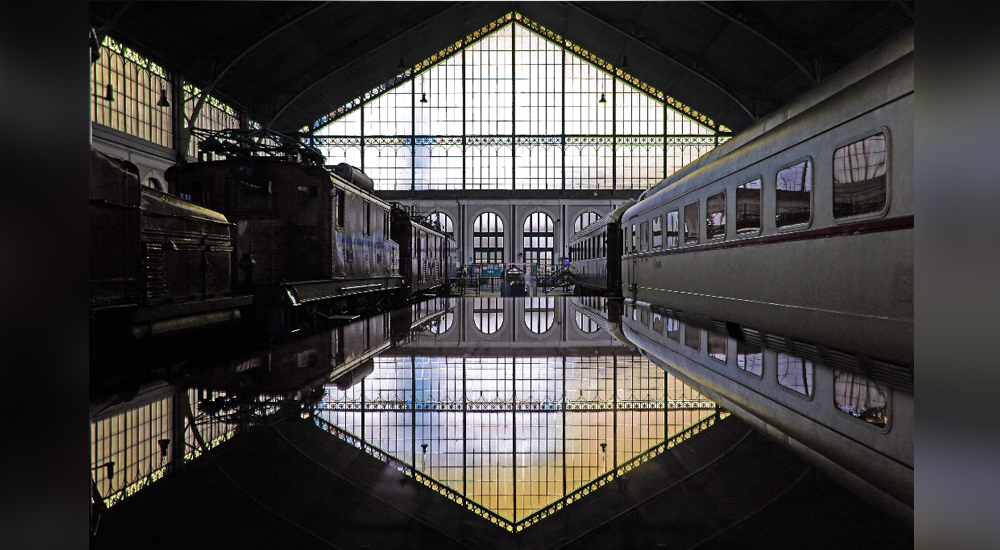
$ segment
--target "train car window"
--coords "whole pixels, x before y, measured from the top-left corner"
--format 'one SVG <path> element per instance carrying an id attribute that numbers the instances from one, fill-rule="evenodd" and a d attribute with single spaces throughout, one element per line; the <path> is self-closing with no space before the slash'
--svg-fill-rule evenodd
<path id="1" fill-rule="evenodd" d="M 669 317 L 668 316 L 666 324 L 666 336 L 670 339 L 676 342 L 680 342 L 679 331 L 679 320 Z"/>
<path id="2" fill-rule="evenodd" d="M 662 215 L 658 214 L 652 219 L 652 249 L 658 249 L 662 247 Z"/>
<path id="3" fill-rule="evenodd" d="M 721 334 L 710 331 L 707 334 L 707 346 L 708 354 L 715 359 L 724 363 L 727 361 L 727 337 Z"/>
<path id="4" fill-rule="evenodd" d="M 706 239 L 725 238 L 726 206 L 726 199 L 724 191 L 708 197 L 706 201 L 706 209 L 707 213 L 706 222 Z"/>
<path id="5" fill-rule="evenodd" d="M 631 224 L 631 243 L 630 252 L 636 252 L 638 248 L 638 241 L 637 228 L 636 224 Z"/>
<path id="6" fill-rule="evenodd" d="M 674 210 L 666 214 L 666 247 L 669 248 L 677 247 L 679 244 L 679 221 L 678 210 Z"/>
<path id="7" fill-rule="evenodd" d="M 834 402 L 837 409 L 856 418 L 863 420 L 880 428 L 886 428 L 888 420 L 888 408 L 887 389 L 869 378 L 857 374 L 834 370 Z"/>
<path id="8" fill-rule="evenodd" d="M 775 222 L 777 227 L 806 223 L 811 220 L 811 160 L 806 160 L 779 171 L 776 175 L 776 211 Z"/>
<path id="9" fill-rule="evenodd" d="M 658 313 L 654 312 L 652 316 L 652 329 L 656 332 L 662 335 L 663 333 L 663 320 L 662 316 Z"/>
<path id="10" fill-rule="evenodd" d="M 686 323 L 685 328 L 685 335 L 684 344 L 688 347 L 700 351 L 701 335 L 702 328 L 697 327 Z"/>
<path id="11" fill-rule="evenodd" d="M 644 327 L 649 327 L 649 310 L 645 308 L 640 310 L 640 321 Z"/>
<path id="12" fill-rule="evenodd" d="M 794 391 L 809 397 L 811 397 L 813 392 L 813 366 L 811 362 L 801 358 L 781 353 L 777 354 L 777 380 L 779 384 Z"/>
<path id="13" fill-rule="evenodd" d="M 367 202 L 365 204 L 365 228 L 364 235 L 371 235 L 371 203 Z"/>
<path id="14" fill-rule="evenodd" d="M 761 378 L 763 370 L 763 358 L 762 349 L 758 346 L 737 340 L 736 343 L 736 360 L 738 368 L 755 375 Z"/>
<path id="15" fill-rule="evenodd" d="M 759 233 L 761 230 L 761 180 L 758 179 L 741 185 L 736 188 L 736 231 L 738 234 L 743 233 Z"/>
<path id="16" fill-rule="evenodd" d="M 336 223 L 338 227 L 343 228 L 345 219 L 346 207 L 346 196 L 344 191 L 338 189 L 336 194 L 337 200 L 337 214 Z"/>
<path id="17" fill-rule="evenodd" d="M 686 205 L 684 209 L 684 244 L 696 243 L 699 241 L 698 232 L 700 202 L 696 202 L 691 204 Z"/>
<path id="18" fill-rule="evenodd" d="M 648 220 L 640 223 L 640 250 L 645 251 L 649 249 L 649 224 Z"/>
<path id="19" fill-rule="evenodd" d="M 886 179 L 887 159 L 886 133 L 879 133 L 835 150 L 833 161 L 833 212 L 835 218 L 878 212 L 885 207 L 887 195 Z"/>

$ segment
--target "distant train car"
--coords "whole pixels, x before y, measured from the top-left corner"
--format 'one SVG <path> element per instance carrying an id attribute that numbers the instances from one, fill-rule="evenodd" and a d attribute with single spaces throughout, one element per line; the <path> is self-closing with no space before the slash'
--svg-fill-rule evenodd
<path id="1" fill-rule="evenodd" d="M 573 285 L 575 294 L 594 293 L 611 297 L 622 297 L 621 267 L 622 243 L 620 220 L 623 214 L 636 201 L 629 199 L 603 218 L 590 224 L 574 234 L 569 241 L 570 259 L 570 278 Z"/>
<path id="2" fill-rule="evenodd" d="M 251 296 L 233 294 L 231 280 L 231 233 L 234 227 L 223 214 L 140 185 L 137 170 L 130 163 L 112 158 L 91 148 L 89 180 L 89 267 L 92 352 L 97 352 L 106 340 L 119 344 L 125 341 L 141 340 L 207 327 L 229 326 L 240 320 L 240 308 L 251 303 Z"/>
<path id="3" fill-rule="evenodd" d="M 822 83 L 813 90 L 654 187 L 622 216 L 623 240 L 622 271 L 625 298 L 682 310 L 698 311 L 738 326 L 752 326 L 903 365 L 913 365 L 914 107 L 913 33 L 911 29 Z"/>
<path id="4" fill-rule="evenodd" d="M 452 263 L 457 261 L 457 242 L 449 235 L 441 232 L 424 223 L 423 218 L 413 215 L 397 203 L 393 203 L 390 234 L 392 239 L 398 243 L 400 251 L 400 271 L 407 284 L 406 297 L 412 297 L 422 293 L 436 291 L 444 288 L 448 281 L 448 273 L 456 269 Z"/>
<path id="5" fill-rule="evenodd" d="M 345 164 L 335 167 L 335 175 L 316 162 L 308 162 L 299 157 L 242 156 L 233 154 L 225 160 L 191 163 L 172 167 L 166 174 L 173 193 L 225 213 L 237 226 L 233 242 L 237 254 L 233 257 L 234 285 L 255 294 L 255 303 L 265 314 L 268 335 L 348 312 L 370 307 L 403 291 L 405 284 L 399 272 L 399 247 L 390 237 L 390 205 L 372 194 L 372 182 L 362 172 Z"/>
<path id="6" fill-rule="evenodd" d="M 654 362 L 749 424 L 799 454 L 851 490 L 890 513 L 912 522 L 914 486 L 914 403 L 912 370 L 902 365 L 870 365 L 855 358 L 792 340 L 788 337 L 748 327 L 733 335 L 724 321 L 703 326 L 703 318 L 640 303 L 627 303 L 621 321 L 623 334 Z"/>

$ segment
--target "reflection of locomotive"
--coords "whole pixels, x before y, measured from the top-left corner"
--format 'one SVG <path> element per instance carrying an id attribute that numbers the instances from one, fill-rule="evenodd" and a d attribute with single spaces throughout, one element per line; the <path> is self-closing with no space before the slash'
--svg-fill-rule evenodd
<path id="1" fill-rule="evenodd" d="M 638 303 L 636 307 L 627 303 L 621 323 L 624 335 L 649 358 L 760 431 L 793 450 L 850 489 L 890 513 L 912 521 L 914 481 L 913 432 L 913 374 L 907 367 L 880 368 L 767 332 L 744 327 L 740 334 L 729 334 L 726 323 L 706 323 L 705 318 Z"/>
<path id="2" fill-rule="evenodd" d="M 91 328 L 97 338 L 92 343 L 93 352 L 107 341 L 121 341 L 175 333 L 184 330 L 231 324 L 240 319 L 240 308 L 251 303 L 251 297 L 234 295 L 231 286 L 231 224 L 224 215 L 139 184 L 137 170 L 129 163 L 117 160 L 90 149 L 89 222 L 90 254 L 89 266 Z"/>
<path id="3" fill-rule="evenodd" d="M 627 298 L 687 311 L 698 311 L 735 324 L 769 328 L 774 332 L 905 365 L 913 365 L 913 34 L 910 30 L 824 82 L 813 91 L 720 146 L 644 193 L 622 216 L 621 294 Z"/>

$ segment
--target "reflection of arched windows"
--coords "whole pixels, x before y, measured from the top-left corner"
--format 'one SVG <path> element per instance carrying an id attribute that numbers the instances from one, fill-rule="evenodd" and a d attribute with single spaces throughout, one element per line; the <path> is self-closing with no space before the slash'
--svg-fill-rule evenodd
<path id="1" fill-rule="evenodd" d="M 575 316 L 576 324 L 581 331 L 585 333 L 592 333 L 597 331 L 601 327 L 592 319 L 579 311 L 576 311 Z"/>
<path id="2" fill-rule="evenodd" d="M 454 227 L 452 219 L 446 214 L 442 212 L 434 212 L 428 215 L 428 219 L 432 224 L 436 223 L 440 228 L 442 232 L 455 238 L 454 231 Z"/>
<path id="3" fill-rule="evenodd" d="M 428 331 L 434 334 L 443 334 L 449 330 L 453 324 L 454 320 L 454 312 L 448 311 L 433 322 L 428 325 Z"/>
<path id="4" fill-rule="evenodd" d="M 474 298 L 473 307 L 473 317 L 476 327 L 485 334 L 493 334 L 500 330 L 504 323 L 503 308 L 503 302 L 501 298 Z"/>
<path id="5" fill-rule="evenodd" d="M 537 334 L 541 334 L 549 330 L 553 324 L 555 309 L 553 296 L 545 296 L 543 297 L 528 297 L 525 301 L 525 323 L 530 331 Z"/>
<path id="6" fill-rule="evenodd" d="M 554 242 L 553 221 L 546 213 L 536 212 L 529 215 L 525 221 L 523 241 L 524 262 L 545 265 L 551 265 L 553 261 L 553 250 Z"/>
<path id="7" fill-rule="evenodd" d="M 161 182 L 156 178 L 151 176 L 146 179 L 143 183 L 144 186 L 160 191 L 165 191 L 165 188 Z"/>
<path id="8" fill-rule="evenodd" d="M 574 226 L 574 232 L 578 232 L 599 219 L 601 218 L 598 213 L 588 211 L 581 214 L 577 217 Z"/>
<path id="9" fill-rule="evenodd" d="M 494 213 L 486 212 L 477 217 L 473 225 L 473 262 L 487 264 L 503 263 L 504 235 L 504 227 L 500 216 Z"/>

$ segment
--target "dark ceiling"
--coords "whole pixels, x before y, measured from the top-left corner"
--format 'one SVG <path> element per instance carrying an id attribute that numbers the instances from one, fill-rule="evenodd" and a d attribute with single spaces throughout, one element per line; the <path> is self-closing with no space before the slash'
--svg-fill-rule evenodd
<path id="1" fill-rule="evenodd" d="M 110 34 L 214 94 L 248 111 L 251 117 L 276 130 L 296 130 L 311 123 L 397 75 L 400 56 L 411 66 L 510 12 L 518 12 L 616 65 L 627 55 L 629 73 L 737 132 L 784 104 L 891 37 L 914 25 L 914 2 L 308 2 L 91 2 L 90 25 L 101 35 Z"/>

